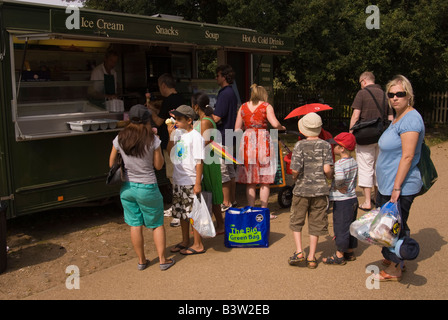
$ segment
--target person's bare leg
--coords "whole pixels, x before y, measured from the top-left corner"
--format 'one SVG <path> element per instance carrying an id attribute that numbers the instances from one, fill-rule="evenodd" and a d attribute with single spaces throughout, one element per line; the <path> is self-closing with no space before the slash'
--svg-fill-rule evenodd
<path id="1" fill-rule="evenodd" d="M 359 206 L 364 209 L 369 210 L 372 208 L 371 201 L 371 196 L 372 188 L 368 187 L 361 187 L 363 193 L 365 198 L 364 202 Z"/>
<path id="2" fill-rule="evenodd" d="M 144 251 L 143 226 L 133 227 L 132 225 L 130 228 L 131 238 L 131 240 L 134 250 L 138 256 L 139 264 L 144 264 L 146 263 L 146 259 Z"/>
<path id="3" fill-rule="evenodd" d="M 164 227 L 163 225 L 154 229 L 153 234 L 153 236 L 154 242 L 159 259 L 159 263 L 161 264 L 165 264 L 166 262 L 165 249 L 166 251 L 166 236 Z"/>
<path id="4" fill-rule="evenodd" d="M 246 194 L 248 205 L 249 206 L 255 206 L 256 190 L 256 185 L 254 184 L 247 184 L 246 187 Z"/>
<path id="5" fill-rule="evenodd" d="M 222 184 L 223 198 L 223 204 L 230 207 L 232 205 L 231 198 L 231 181 L 229 181 Z"/>
<path id="6" fill-rule="evenodd" d="M 212 211 L 215 217 L 216 223 L 216 232 L 217 234 L 221 234 L 224 233 L 225 226 L 224 221 L 223 215 L 222 212 L 221 207 L 222 206 L 213 204 L 212 207 Z"/>

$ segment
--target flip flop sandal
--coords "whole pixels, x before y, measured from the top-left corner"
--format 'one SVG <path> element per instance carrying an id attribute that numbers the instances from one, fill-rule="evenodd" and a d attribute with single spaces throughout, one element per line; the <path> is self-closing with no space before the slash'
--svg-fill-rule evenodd
<path id="1" fill-rule="evenodd" d="M 389 260 L 385 259 L 382 260 L 382 265 L 386 266 L 387 267 L 391 265 L 393 263 Z M 402 273 L 403 272 L 407 271 L 406 270 L 406 265 L 405 265 L 401 266 Z"/>
<path id="2" fill-rule="evenodd" d="M 167 263 L 161 264 L 159 264 L 160 270 L 163 271 L 167 270 L 168 269 L 175 264 L 175 260 L 171 258 L 171 259 L 166 260 L 168 261 L 172 261 Z"/>
<path id="3" fill-rule="evenodd" d="M 188 248 L 184 246 L 183 245 L 179 243 L 173 247 L 170 251 L 170 252 L 175 253 L 180 252 L 182 250 Z"/>
<path id="4" fill-rule="evenodd" d="M 377 274 L 377 278 L 380 282 L 395 281 L 401 281 L 401 276 L 393 276 L 388 274 L 383 270 L 382 269 L 378 275 Z"/>
<path id="5" fill-rule="evenodd" d="M 374 208 L 370 207 L 372 208 L 365 208 L 360 205 L 359 207 L 358 205 L 358 208 L 366 212 L 370 211 Z"/>
<path id="6" fill-rule="evenodd" d="M 205 249 L 201 251 L 197 251 L 189 247 L 187 249 L 186 247 L 184 252 L 180 251 L 181 254 L 184 255 L 189 255 L 202 254 L 206 252 L 206 250 Z M 192 253 L 187 253 L 186 251 L 190 251 Z"/>

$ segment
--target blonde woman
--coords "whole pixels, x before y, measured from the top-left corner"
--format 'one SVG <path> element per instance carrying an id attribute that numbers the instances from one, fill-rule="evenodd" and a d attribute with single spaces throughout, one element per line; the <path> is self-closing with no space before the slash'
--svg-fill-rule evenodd
<path id="1" fill-rule="evenodd" d="M 244 164 L 238 167 L 236 181 L 240 183 L 246 184 L 246 194 L 249 207 L 255 205 L 256 189 L 256 185 L 260 183 L 260 193 L 261 207 L 267 208 L 270 190 L 269 185 L 273 183 L 276 171 L 276 161 L 273 161 L 276 155 L 277 150 L 271 150 L 271 140 L 268 129 L 268 122 L 274 129 L 287 130 L 279 122 L 275 116 L 273 107 L 267 102 L 268 96 L 266 89 L 253 83 L 251 87 L 251 95 L 250 100 L 242 105 L 238 112 L 235 127 L 235 131 L 245 129 L 239 151 L 240 159 L 244 159 Z M 271 215 L 271 219 L 276 217 Z"/>
<path id="2" fill-rule="evenodd" d="M 414 109 L 414 96 L 411 83 L 405 76 L 398 75 L 386 85 L 386 91 L 389 104 L 396 112 L 396 116 L 391 124 L 381 137 L 379 141 L 379 153 L 376 166 L 376 173 L 378 185 L 377 205 L 381 206 L 388 201 L 395 202 L 399 201 L 402 218 L 402 229 L 400 238 L 411 233 L 407 224 L 410 208 L 415 197 L 419 192 L 422 186 L 421 174 L 417 166 L 420 159 L 421 148 L 425 134 L 425 128 L 423 120 L 418 111 Z M 401 279 L 401 268 L 384 259 L 383 263 L 389 267 L 379 274 L 381 281 L 396 281 Z"/>

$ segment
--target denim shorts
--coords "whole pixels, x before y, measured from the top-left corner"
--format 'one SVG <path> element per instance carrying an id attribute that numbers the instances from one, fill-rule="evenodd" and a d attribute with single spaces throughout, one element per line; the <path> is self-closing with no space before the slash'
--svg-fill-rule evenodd
<path id="1" fill-rule="evenodd" d="M 163 225 L 164 221 L 163 198 L 160 192 L 157 184 L 144 184 L 129 182 L 124 182 L 121 188 L 120 195 L 121 202 L 124 210 L 124 220 L 128 225 L 133 227 L 142 226 L 153 229 Z"/>

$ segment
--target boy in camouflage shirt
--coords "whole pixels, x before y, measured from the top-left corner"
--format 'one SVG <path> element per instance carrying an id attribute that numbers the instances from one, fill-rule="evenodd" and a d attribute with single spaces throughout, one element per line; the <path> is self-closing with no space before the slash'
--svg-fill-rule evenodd
<path id="1" fill-rule="evenodd" d="M 333 161 L 331 145 L 327 142 L 318 138 L 321 130 L 322 122 L 320 116 L 315 113 L 309 113 L 299 120 L 298 126 L 301 133 L 307 137 L 307 139 L 298 141 L 294 148 L 291 161 L 291 168 L 293 173 L 293 177 L 296 181 L 293 191 L 293 198 L 291 207 L 290 222 L 290 228 L 293 232 L 296 247 L 296 251 L 288 261 L 290 265 L 297 265 L 301 262 L 306 260 L 308 267 L 313 269 L 317 267 L 317 263 L 315 254 L 319 236 L 328 234 L 328 221 L 327 216 L 328 202 L 328 198 L 330 187 L 326 180 L 332 177 L 332 170 Z M 308 220 L 310 239 L 310 248 L 308 258 L 305 257 L 302 248 L 302 229 L 305 222 L 306 216 L 308 216 Z"/>

